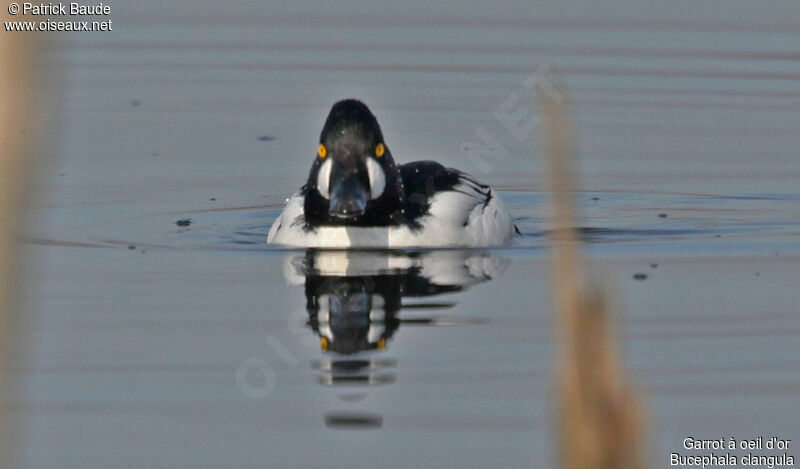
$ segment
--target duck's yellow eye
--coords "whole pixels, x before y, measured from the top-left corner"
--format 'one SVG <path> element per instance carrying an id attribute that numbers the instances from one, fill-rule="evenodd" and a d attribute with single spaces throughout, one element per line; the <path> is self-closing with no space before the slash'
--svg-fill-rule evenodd
<path id="1" fill-rule="evenodd" d="M 327 149 L 325 145 L 321 143 L 320 143 L 318 147 L 318 156 L 321 158 L 325 158 L 327 155 Z"/>
<path id="2" fill-rule="evenodd" d="M 322 351 L 327 351 L 329 344 L 329 342 L 327 338 L 323 336 L 323 337 L 320 338 L 320 347 Z"/>
<path id="3" fill-rule="evenodd" d="M 385 151 L 385 146 L 383 143 L 379 143 L 376 147 L 375 150 L 375 154 L 377 157 L 381 157 L 384 155 Z"/>

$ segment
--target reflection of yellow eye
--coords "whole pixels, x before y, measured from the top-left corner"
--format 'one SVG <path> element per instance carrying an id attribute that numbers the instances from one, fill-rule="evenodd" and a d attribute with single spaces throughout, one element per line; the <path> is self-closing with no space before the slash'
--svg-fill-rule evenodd
<path id="1" fill-rule="evenodd" d="M 327 149 L 324 144 L 320 143 L 318 147 L 318 154 L 320 158 L 325 158 L 327 155 Z"/>
<path id="2" fill-rule="evenodd" d="M 320 346 L 322 351 L 327 351 L 329 343 L 327 338 L 323 336 L 323 337 L 320 338 Z"/>
<path id="3" fill-rule="evenodd" d="M 379 339 L 377 343 L 377 347 L 380 351 L 381 350 L 385 349 L 386 344 L 385 341 L 385 337 L 384 339 L 383 337 Z"/>
<path id="4" fill-rule="evenodd" d="M 375 154 L 377 157 L 381 157 L 384 155 L 385 151 L 385 146 L 383 143 L 379 143 L 376 147 L 375 150 Z"/>

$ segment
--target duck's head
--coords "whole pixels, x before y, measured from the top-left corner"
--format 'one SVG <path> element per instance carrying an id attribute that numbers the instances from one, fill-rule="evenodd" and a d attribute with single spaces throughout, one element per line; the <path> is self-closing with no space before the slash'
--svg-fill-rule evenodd
<path id="1" fill-rule="evenodd" d="M 365 104 L 357 100 L 347 99 L 336 103 L 330 112 L 321 133 L 316 156 L 306 185 L 305 204 L 305 217 L 307 222 L 313 225 L 385 225 L 400 216 L 403 190 L 399 171 L 385 142 L 377 120 Z"/>

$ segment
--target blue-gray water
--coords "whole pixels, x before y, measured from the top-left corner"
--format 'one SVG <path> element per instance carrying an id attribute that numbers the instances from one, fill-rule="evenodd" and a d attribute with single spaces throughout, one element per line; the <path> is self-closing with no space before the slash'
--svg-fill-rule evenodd
<path id="1" fill-rule="evenodd" d="M 502 115 L 519 109 L 530 113 L 517 120 L 537 125 L 529 84 L 545 87 L 560 76 L 568 88 L 579 158 L 581 220 L 596 276 L 619 296 L 621 343 L 634 378 L 646 396 L 652 466 L 666 466 L 686 435 L 701 438 L 775 436 L 798 441 L 800 258 L 800 9 L 791 1 L 762 4 L 736 0 L 717 5 L 692 2 L 535 2 L 416 5 L 364 2 L 348 6 L 250 2 L 116 2 L 112 8 L 113 32 L 53 34 L 43 60 L 55 86 L 45 103 L 53 159 L 37 165 L 37 192 L 23 249 L 31 267 L 22 344 L 13 367 L 22 384 L 19 451 L 22 467 L 553 467 L 554 402 L 552 329 L 548 291 L 547 194 L 538 132 L 503 123 Z M 345 97 L 359 97 L 371 107 L 398 162 L 432 158 L 472 173 L 499 189 L 523 233 L 508 249 L 374 254 L 372 261 L 335 257 L 308 261 L 303 251 L 281 251 L 262 242 L 283 200 L 302 183 L 313 158 L 320 129 L 331 103 Z M 385 308 L 386 298 L 399 299 L 396 318 L 363 317 L 348 330 L 374 333 L 352 342 L 374 350 L 342 356 L 326 337 L 326 322 L 309 321 L 309 298 L 321 298 L 322 309 L 357 311 Z M 495 152 L 482 155 L 475 145 L 492 140 Z M 320 282 L 305 290 L 306 274 Z"/>

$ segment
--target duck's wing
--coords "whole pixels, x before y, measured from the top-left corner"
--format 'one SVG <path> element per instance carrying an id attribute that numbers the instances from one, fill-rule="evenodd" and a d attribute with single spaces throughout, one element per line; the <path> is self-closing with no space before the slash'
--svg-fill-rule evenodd
<path id="1" fill-rule="evenodd" d="M 513 236 L 514 226 L 508 211 L 500 198 L 495 195 L 489 186 L 481 183 L 473 176 L 453 168 L 447 168 L 433 161 L 419 161 L 400 166 L 405 188 L 406 202 L 406 216 L 412 229 L 419 228 L 425 225 L 427 239 L 435 240 L 443 244 L 454 244 L 474 246 L 486 246 L 503 244 Z"/>
<path id="2" fill-rule="evenodd" d="M 458 198 L 458 212 L 468 213 L 475 207 L 481 204 L 488 204 L 492 197 L 492 192 L 490 187 L 479 182 L 473 177 L 456 169 L 446 167 L 434 161 L 419 161 L 400 165 L 400 171 L 404 186 L 406 203 L 406 218 L 412 223 L 429 212 L 433 200 L 435 196 L 444 192 L 455 192 L 465 196 Z"/>

